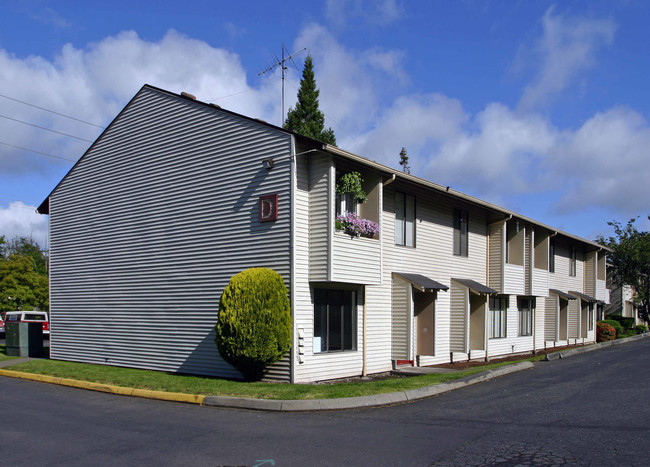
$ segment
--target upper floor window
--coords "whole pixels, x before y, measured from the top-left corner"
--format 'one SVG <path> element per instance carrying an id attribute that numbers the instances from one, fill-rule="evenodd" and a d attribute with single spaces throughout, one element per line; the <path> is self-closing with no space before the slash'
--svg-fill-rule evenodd
<path id="1" fill-rule="evenodd" d="M 506 263 L 522 266 L 524 265 L 524 228 L 517 219 L 515 222 L 514 220 L 507 223 L 506 234 Z"/>
<path id="2" fill-rule="evenodd" d="M 569 269 L 569 275 L 575 277 L 577 273 L 576 268 L 577 264 L 576 257 L 576 249 L 575 245 L 570 247 Z"/>
<path id="3" fill-rule="evenodd" d="M 549 244 L 549 272 L 554 274 L 555 270 L 555 241 L 551 240 Z"/>
<path id="4" fill-rule="evenodd" d="M 468 256 L 468 212 L 457 209 L 454 209 L 454 217 L 453 221 L 454 233 L 453 241 L 454 255 L 461 256 Z"/>
<path id="5" fill-rule="evenodd" d="M 358 203 L 352 194 L 348 193 L 343 194 L 336 194 L 336 215 L 345 215 L 349 213 L 358 213 Z"/>
<path id="6" fill-rule="evenodd" d="M 412 247 L 415 245 L 415 196 L 397 192 L 395 194 L 395 244 Z"/>

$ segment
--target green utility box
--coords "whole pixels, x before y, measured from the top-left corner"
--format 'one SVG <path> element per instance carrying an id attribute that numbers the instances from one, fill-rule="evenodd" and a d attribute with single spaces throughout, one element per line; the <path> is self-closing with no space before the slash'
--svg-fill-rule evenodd
<path id="1" fill-rule="evenodd" d="M 43 356 L 43 330 L 42 323 L 38 322 L 5 322 L 6 346 L 6 355 L 10 356 L 31 357 L 38 358 Z"/>

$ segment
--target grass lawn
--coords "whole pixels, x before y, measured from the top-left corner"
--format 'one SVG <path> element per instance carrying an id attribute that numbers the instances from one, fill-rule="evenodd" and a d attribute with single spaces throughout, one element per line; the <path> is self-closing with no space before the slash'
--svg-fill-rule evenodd
<path id="1" fill-rule="evenodd" d="M 397 377 L 372 381 L 325 384 L 250 383 L 233 381 L 215 378 L 173 374 L 153 371 L 41 359 L 13 366 L 7 369 L 24 372 L 47 375 L 126 387 L 201 395 L 229 396 L 278 400 L 323 399 L 362 396 L 413 389 L 460 378 L 489 369 L 515 363 L 511 361 L 491 364 L 453 373 L 433 374 L 409 377 Z M 532 361 L 539 360 L 544 357 L 521 358 Z"/>
<path id="2" fill-rule="evenodd" d="M 18 358 L 18 357 L 11 356 L 7 356 L 6 353 L 6 345 L 0 345 L 0 361 L 8 360 Z"/>

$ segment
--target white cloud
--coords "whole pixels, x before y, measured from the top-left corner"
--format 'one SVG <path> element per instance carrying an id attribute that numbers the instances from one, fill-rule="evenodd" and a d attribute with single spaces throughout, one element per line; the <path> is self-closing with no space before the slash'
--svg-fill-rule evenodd
<path id="1" fill-rule="evenodd" d="M 0 48 L 0 80 L 6 93 L 12 97 L 91 122 L 106 125 L 143 84 L 147 83 L 176 92 L 187 91 L 206 101 L 215 101 L 227 108 L 249 115 L 273 121 L 278 106 L 275 79 L 255 90 L 247 85 L 245 72 L 237 55 L 222 49 L 213 48 L 203 41 L 192 39 L 171 30 L 159 42 L 150 42 L 140 39 L 134 31 L 127 31 L 80 49 L 67 43 L 52 61 L 34 55 L 21 60 Z M 78 158 L 90 144 L 0 118 L 0 127 L 3 142 L 72 159 Z M 93 141 L 101 130 L 3 99 L 2 111 L 15 118 Z M 0 169 L 5 173 L 22 173 L 42 170 L 57 161 L 3 146 L 0 149 Z M 216 99 L 236 93 L 237 99 Z"/>
<path id="2" fill-rule="evenodd" d="M 566 174 L 563 178 L 568 183 L 568 188 L 561 199 L 559 207 L 562 211 L 569 212 L 583 209 L 593 206 L 607 207 L 615 211 L 630 214 L 639 213 L 650 214 L 650 166 L 648 162 L 648 149 L 650 145 L 650 125 L 638 112 L 625 108 L 615 108 L 595 115 L 587 121 L 575 132 L 566 132 L 548 162 L 558 168 L 556 172 Z"/>
<path id="3" fill-rule="evenodd" d="M 532 51 L 522 50 L 519 59 L 525 56 L 539 65 L 535 79 L 525 89 L 519 104 L 520 109 L 528 110 L 544 103 L 548 98 L 566 89 L 576 78 L 580 73 L 594 66 L 596 52 L 604 45 L 610 44 L 613 40 L 616 27 L 613 21 L 605 19 L 593 19 L 569 17 L 554 14 L 554 8 L 550 7 L 546 12 L 543 18 L 543 35 Z"/>
<path id="4" fill-rule="evenodd" d="M 16 201 L 9 204 L 7 208 L 0 207 L 0 235 L 4 235 L 7 240 L 11 240 L 17 236 L 29 237 L 35 240 L 41 247 L 46 248 L 48 245 L 47 241 L 48 237 L 48 217 L 35 213 L 36 207 L 28 205 L 20 201 Z"/>

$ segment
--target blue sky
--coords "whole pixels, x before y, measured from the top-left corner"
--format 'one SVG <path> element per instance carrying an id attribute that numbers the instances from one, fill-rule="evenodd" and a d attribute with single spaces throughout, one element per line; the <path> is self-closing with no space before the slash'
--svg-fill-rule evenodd
<path id="1" fill-rule="evenodd" d="M 612 1 L 369 1 L 365 0 L 216 2 L 212 1 L 130 1 L 93 2 L 33 0 L 7 1 L 0 7 L 0 235 L 30 235 L 45 245 L 48 217 L 36 215 L 34 210 L 129 99 L 146 83 L 176 92 L 187 91 L 208 102 L 280 125 L 280 73 L 259 77 L 257 73 L 272 63 L 284 42 L 291 52 L 306 47 L 314 60 L 321 107 L 342 148 L 397 168 L 401 146 L 408 150 L 413 174 L 498 204 L 561 229 L 590 239 L 609 232 L 606 222 L 640 216 L 647 230 L 650 211 L 650 95 L 647 91 L 650 62 L 649 3 L 641 0 Z M 286 84 L 287 108 L 294 102 L 306 51 L 296 57 L 297 70 L 290 67 Z M 38 106 L 78 119 L 67 118 L 33 107 Z"/>

